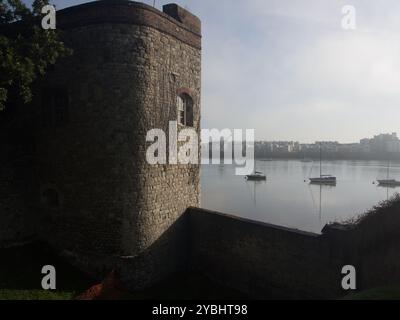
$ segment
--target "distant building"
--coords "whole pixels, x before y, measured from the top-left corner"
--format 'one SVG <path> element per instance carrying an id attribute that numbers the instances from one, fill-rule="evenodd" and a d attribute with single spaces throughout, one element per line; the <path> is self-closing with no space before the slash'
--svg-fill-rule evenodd
<path id="1" fill-rule="evenodd" d="M 300 151 L 300 146 L 299 142 L 289 141 L 276 141 L 271 143 L 270 148 L 271 152 L 282 153 L 291 153 Z"/>
<path id="2" fill-rule="evenodd" d="M 333 157 L 355 158 L 359 157 L 374 158 L 384 158 L 386 153 L 397 153 L 400 157 L 400 140 L 395 132 L 390 134 L 383 134 L 375 135 L 372 139 L 364 138 L 359 141 L 359 143 L 348 143 L 342 144 L 337 141 L 318 141 L 309 144 L 292 141 L 258 141 L 255 146 L 256 156 L 261 157 L 286 154 L 290 153 L 295 156 L 302 157 L 310 156 L 315 157 L 319 154 L 320 150 L 326 155 Z"/>
<path id="3" fill-rule="evenodd" d="M 350 143 L 346 144 L 339 144 L 337 149 L 339 153 L 349 153 L 347 154 L 363 152 L 363 147 L 358 143 Z"/>
<path id="4" fill-rule="evenodd" d="M 321 150 L 324 152 L 329 152 L 327 153 L 333 152 L 331 153 L 338 152 L 339 144 L 337 141 L 317 141 L 315 144 L 317 148 L 321 147 Z"/>
<path id="5" fill-rule="evenodd" d="M 376 135 L 371 139 L 369 141 L 370 151 L 374 153 L 381 153 L 392 152 L 390 153 L 396 152 L 400 152 L 400 141 L 396 133 L 393 133 L 389 134 L 382 134 Z"/>
<path id="6" fill-rule="evenodd" d="M 360 148 L 361 152 L 366 153 L 370 153 L 371 151 L 370 143 L 370 139 L 365 138 L 360 140 Z"/>

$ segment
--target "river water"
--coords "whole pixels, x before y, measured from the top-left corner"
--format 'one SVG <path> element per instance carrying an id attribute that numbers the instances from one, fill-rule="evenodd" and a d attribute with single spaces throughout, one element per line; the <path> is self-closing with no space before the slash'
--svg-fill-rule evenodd
<path id="1" fill-rule="evenodd" d="M 201 202 L 203 208 L 214 210 L 250 219 L 311 232 L 320 233 L 325 224 L 329 222 L 339 222 L 356 217 L 380 202 L 400 192 L 400 188 L 392 188 L 380 187 L 373 183 L 376 179 L 387 178 L 387 163 L 378 161 L 332 161 L 322 162 L 323 174 L 331 174 L 337 177 L 337 186 L 330 186 L 310 185 L 307 180 L 311 176 L 319 176 L 319 162 L 302 162 L 298 160 L 273 160 L 271 161 L 256 161 L 256 170 L 263 172 L 267 175 L 267 181 L 259 182 L 245 180 L 243 176 L 236 176 L 234 165 L 203 165 L 201 176 L 202 191 Z M 390 177 L 400 180 L 400 163 L 391 163 Z"/>

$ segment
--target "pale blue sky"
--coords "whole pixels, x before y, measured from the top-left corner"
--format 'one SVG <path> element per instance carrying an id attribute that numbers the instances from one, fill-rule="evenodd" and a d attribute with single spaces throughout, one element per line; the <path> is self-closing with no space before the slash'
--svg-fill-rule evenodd
<path id="1" fill-rule="evenodd" d="M 209 128 L 255 128 L 257 139 L 274 140 L 299 140 L 303 142 L 311 142 L 317 140 L 338 140 L 342 142 L 352 142 L 382 132 L 400 131 L 400 18 L 400 0 L 355 0 L 351 1 L 333 0 L 176 0 L 181 5 L 186 7 L 201 18 L 203 25 L 203 73 L 202 126 Z M 342 7 L 347 4 L 354 5 L 357 15 L 357 29 L 353 31 L 341 29 Z M 89 1 L 81 0 L 52 0 L 58 9 Z M 170 2 L 157 0 L 157 7 Z M 152 0 L 142 1 L 151 4 Z"/>

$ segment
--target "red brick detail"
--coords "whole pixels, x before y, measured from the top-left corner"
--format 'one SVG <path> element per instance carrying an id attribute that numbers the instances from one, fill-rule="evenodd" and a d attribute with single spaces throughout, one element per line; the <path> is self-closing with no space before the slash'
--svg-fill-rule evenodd
<path id="1" fill-rule="evenodd" d="M 182 88 L 177 89 L 177 95 L 187 94 L 188 95 L 193 99 L 193 94 L 194 96 L 193 90 L 189 88 L 182 87 Z"/>

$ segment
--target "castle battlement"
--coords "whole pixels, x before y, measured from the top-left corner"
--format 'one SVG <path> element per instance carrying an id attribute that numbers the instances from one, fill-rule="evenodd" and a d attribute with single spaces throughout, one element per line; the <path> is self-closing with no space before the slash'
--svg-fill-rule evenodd
<path id="1" fill-rule="evenodd" d="M 101 0 L 71 7 L 57 11 L 58 22 L 58 26 L 64 29 L 72 28 L 80 26 L 109 23 L 114 24 L 131 24 L 148 26 L 170 35 L 188 44 L 197 48 L 201 48 L 201 22 L 199 18 L 183 8 L 175 4 L 168 4 L 163 6 L 163 12 L 146 4 L 142 3 L 125 0 Z"/>

